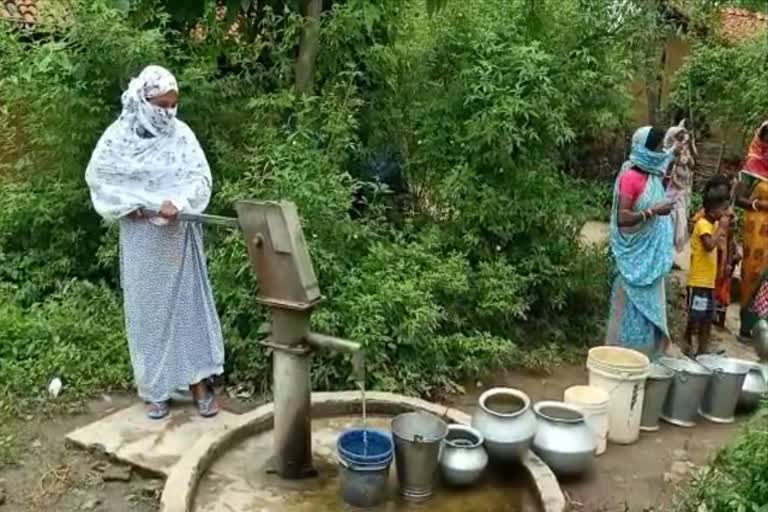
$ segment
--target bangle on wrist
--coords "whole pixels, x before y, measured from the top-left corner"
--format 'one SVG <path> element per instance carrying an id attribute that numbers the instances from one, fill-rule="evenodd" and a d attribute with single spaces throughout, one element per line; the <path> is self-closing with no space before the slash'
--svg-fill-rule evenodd
<path id="1" fill-rule="evenodd" d="M 754 199 L 751 204 L 752 210 L 757 211 L 758 209 L 758 204 L 759 200 L 758 199 Z"/>
<path id="2" fill-rule="evenodd" d="M 642 222 L 645 222 L 647 220 L 647 216 L 646 211 L 642 211 L 640 212 L 641 214 Z"/>

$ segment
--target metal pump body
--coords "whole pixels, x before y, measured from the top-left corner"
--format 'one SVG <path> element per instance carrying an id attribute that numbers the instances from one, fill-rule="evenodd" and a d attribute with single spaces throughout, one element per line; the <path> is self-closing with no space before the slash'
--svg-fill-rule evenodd
<path id="1" fill-rule="evenodd" d="M 236 205 L 239 224 L 244 233 L 250 262 L 259 283 L 259 301 L 270 308 L 271 320 L 270 337 L 262 343 L 273 351 L 274 449 L 273 471 L 285 479 L 300 479 L 316 474 L 312 464 L 310 378 L 311 353 L 315 349 L 330 349 L 356 353 L 361 349 L 358 343 L 310 332 L 311 313 L 322 298 L 295 205 L 289 202 L 240 201 Z"/>

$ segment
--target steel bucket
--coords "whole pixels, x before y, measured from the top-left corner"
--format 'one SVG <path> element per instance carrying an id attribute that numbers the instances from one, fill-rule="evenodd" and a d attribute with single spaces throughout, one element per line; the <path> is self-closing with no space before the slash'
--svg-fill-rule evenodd
<path id="1" fill-rule="evenodd" d="M 742 388 L 747 374 L 749 370 L 749 366 L 737 360 L 717 355 L 702 355 L 697 358 L 698 362 L 710 369 L 713 373 L 706 391 L 702 399 L 699 411 L 700 415 L 710 421 L 717 423 L 731 423 L 735 420 L 734 415 Z"/>
<path id="2" fill-rule="evenodd" d="M 661 419 L 671 424 L 682 427 L 695 427 L 698 416 L 698 410 L 712 374 L 711 370 L 691 360 L 663 357 L 658 360 L 659 364 L 674 371 L 674 375 L 662 412 Z"/>
<path id="3" fill-rule="evenodd" d="M 675 372 L 672 370 L 658 363 L 652 363 L 650 367 L 650 372 L 645 385 L 645 393 L 641 418 L 640 430 L 644 431 L 655 431 L 659 430 L 659 421 Z"/>
<path id="4" fill-rule="evenodd" d="M 423 501 L 429 499 L 432 495 L 438 467 L 441 444 L 448 431 L 446 422 L 434 415 L 421 412 L 413 412 L 399 415 L 393 419 L 391 427 L 394 440 L 395 459 L 400 492 L 405 499 L 411 501 Z"/>

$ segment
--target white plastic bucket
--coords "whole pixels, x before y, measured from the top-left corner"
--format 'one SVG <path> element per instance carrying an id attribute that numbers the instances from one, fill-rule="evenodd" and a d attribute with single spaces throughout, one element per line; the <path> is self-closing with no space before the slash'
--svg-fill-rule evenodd
<path id="1" fill-rule="evenodd" d="M 573 386 L 565 390 L 564 395 L 564 402 L 575 406 L 581 410 L 594 435 L 596 447 L 596 455 L 601 455 L 606 451 L 609 428 L 609 415 L 610 395 L 604 390 L 596 387 L 580 385 L 582 386 Z"/>
<path id="2" fill-rule="evenodd" d="M 637 351 L 621 347 L 611 346 L 600 346 L 589 349 L 588 356 L 588 363 L 591 362 L 596 366 L 606 370 L 621 369 L 629 371 L 633 371 L 646 370 L 650 363 L 648 357 Z"/>
<path id="3" fill-rule="evenodd" d="M 600 350 L 590 350 L 587 366 L 589 373 L 589 385 L 606 391 L 610 397 L 608 415 L 608 441 L 619 444 L 632 444 L 639 439 L 646 379 L 650 370 L 650 362 L 646 356 L 636 351 L 619 347 L 599 347 Z"/>

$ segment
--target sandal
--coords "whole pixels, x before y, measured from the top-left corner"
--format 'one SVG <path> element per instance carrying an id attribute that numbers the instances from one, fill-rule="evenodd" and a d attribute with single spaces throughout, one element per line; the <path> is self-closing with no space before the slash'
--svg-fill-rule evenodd
<path id="1" fill-rule="evenodd" d="M 149 409 L 147 412 L 147 417 L 153 420 L 158 420 L 163 419 L 169 415 L 170 411 L 170 400 L 164 400 L 166 401 L 152 402 L 149 403 Z"/>
<path id="2" fill-rule="evenodd" d="M 220 408 L 216 400 L 215 392 L 209 381 L 203 381 L 199 384 L 205 387 L 206 393 L 205 397 L 201 399 L 194 398 L 195 404 L 201 417 L 208 418 L 218 415 Z"/>

